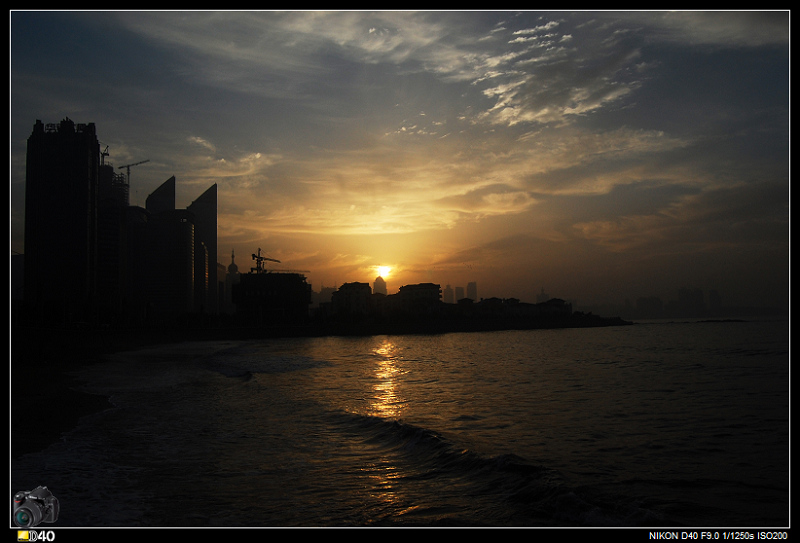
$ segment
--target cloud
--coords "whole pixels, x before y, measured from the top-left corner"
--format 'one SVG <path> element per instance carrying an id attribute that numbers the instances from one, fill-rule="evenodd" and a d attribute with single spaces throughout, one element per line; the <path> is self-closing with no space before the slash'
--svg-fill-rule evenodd
<path id="1" fill-rule="evenodd" d="M 570 270 L 585 256 L 594 263 L 632 255 L 628 263 L 651 254 L 709 254 L 715 250 L 781 246 L 788 211 L 779 207 L 788 187 L 788 14 L 784 12 L 414 12 L 122 11 L 12 14 L 12 231 L 21 239 L 25 143 L 35 118 L 54 123 L 67 114 L 78 122 L 96 122 L 101 140 L 112 149 L 109 159 L 122 163 L 151 160 L 134 174 L 130 193 L 140 199 L 172 174 L 195 195 L 200 185 L 219 184 L 219 246 L 271 246 L 308 262 L 301 267 L 355 270 L 398 258 L 396 281 L 405 280 L 403 270 L 420 270 L 419 280 L 436 265 L 454 270 L 465 261 L 488 280 L 498 276 L 503 258 L 518 270 Z M 93 69 L 114 56 L 115 70 Z"/>
<path id="2" fill-rule="evenodd" d="M 789 43 L 789 21 L 786 10 L 763 11 L 670 11 L 649 13 L 647 18 L 635 13 L 623 13 L 619 19 L 626 21 L 635 21 L 648 27 L 648 34 L 651 40 L 669 41 L 681 44 L 685 46 L 702 45 L 731 48 L 785 45 Z"/>
<path id="3" fill-rule="evenodd" d="M 214 152 L 216 149 L 214 145 L 208 141 L 200 137 L 194 136 L 190 136 L 187 140 L 192 143 L 195 143 L 203 147 L 212 152 Z"/>
<path id="4" fill-rule="evenodd" d="M 125 26 L 173 49 L 193 70 L 182 69 L 181 75 L 238 92 L 295 102 L 300 101 L 321 110 L 320 102 L 329 108 L 348 84 L 342 76 L 360 65 L 386 65 L 405 73 L 429 73 L 447 83 L 472 83 L 475 95 L 463 94 L 463 109 L 476 106 L 482 96 L 491 102 L 471 112 L 472 122 L 503 126 L 573 122 L 577 118 L 620 103 L 632 96 L 641 84 L 641 68 L 645 63 L 640 47 L 654 40 L 673 41 L 686 40 L 704 44 L 748 46 L 784 42 L 789 37 L 784 17 L 769 14 L 682 12 L 628 13 L 606 12 L 579 14 L 544 13 L 534 26 L 522 26 L 532 17 L 522 17 L 498 27 L 480 29 L 488 40 L 474 40 L 475 23 L 457 13 L 401 12 L 234 12 L 161 13 L 135 12 L 118 15 Z"/>
<path id="5" fill-rule="evenodd" d="M 635 52 L 610 47 L 579 49 L 555 45 L 569 41 L 573 34 L 556 34 L 559 23 L 551 20 L 534 28 L 502 32 L 509 37 L 518 36 L 536 40 L 536 45 L 519 48 L 515 40 L 475 41 L 473 36 L 448 23 L 459 22 L 458 15 L 403 12 L 252 13 L 226 12 L 180 14 L 136 12 L 119 15 L 121 21 L 129 28 L 171 48 L 193 67 L 192 71 L 181 70 L 180 75 L 232 90 L 288 100 L 311 100 L 317 97 L 314 86 L 320 91 L 345 82 L 334 71 L 365 64 L 387 64 L 407 73 L 429 73 L 449 83 L 495 80 L 497 84 L 477 91 L 482 95 L 494 99 L 496 103 L 474 119 L 492 123 L 551 122 L 594 110 L 627 94 L 633 87 L 619 80 L 617 74 L 635 61 Z M 496 37 L 501 34 L 494 28 L 492 32 Z"/>
<path id="6" fill-rule="evenodd" d="M 481 120 L 493 124 L 512 126 L 521 123 L 534 123 L 538 124 L 574 122 L 575 118 L 618 102 L 636 89 L 639 83 L 635 68 L 640 55 L 637 42 L 617 39 L 607 40 L 585 30 L 579 44 L 571 44 L 573 34 L 536 34 L 543 29 L 553 29 L 558 25 L 543 25 L 533 29 L 522 31 L 526 37 L 513 39 L 509 44 L 536 43 L 536 47 L 529 47 L 512 58 L 506 77 L 494 86 L 483 90 L 485 96 L 495 98 L 495 104 L 477 117 Z"/>
<path id="7" fill-rule="evenodd" d="M 788 233 L 789 222 L 787 186 L 779 182 L 747 183 L 713 188 L 685 195 L 667 203 L 655 212 L 647 214 L 624 214 L 611 219 L 575 223 L 574 227 L 582 237 L 616 252 L 626 252 L 658 247 L 660 251 L 669 246 L 676 253 L 715 251 L 722 247 L 745 251 L 747 246 L 761 248 L 788 249 L 788 245 L 781 241 Z"/>

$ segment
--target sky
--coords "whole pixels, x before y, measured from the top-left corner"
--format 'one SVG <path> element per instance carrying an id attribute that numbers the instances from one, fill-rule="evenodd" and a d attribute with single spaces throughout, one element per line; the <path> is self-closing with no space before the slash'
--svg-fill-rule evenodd
<path id="1" fill-rule="evenodd" d="M 227 267 L 234 251 L 240 271 L 250 271 L 256 251 L 281 262 L 273 268 L 304 270 L 314 290 L 355 281 L 373 283 L 380 265 L 390 294 L 405 284 L 431 282 L 454 287 L 477 281 L 479 297 L 517 298 L 532 303 L 540 291 L 581 304 L 617 303 L 652 296 L 673 300 L 682 286 L 718 291 L 724 305 L 789 306 L 789 12 L 429 11 L 255 11 L 10 11 L 10 242 L 12 254 L 24 252 L 25 145 L 35 121 L 93 123 L 114 167 L 149 160 L 131 168 L 131 205 L 144 205 L 145 197 L 174 174 L 178 208 L 186 207 L 214 183 L 218 189 L 218 261 Z"/>

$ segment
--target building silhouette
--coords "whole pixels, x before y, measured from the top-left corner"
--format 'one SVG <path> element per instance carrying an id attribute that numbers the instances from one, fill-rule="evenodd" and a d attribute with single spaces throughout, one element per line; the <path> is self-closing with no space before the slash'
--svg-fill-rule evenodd
<path id="1" fill-rule="evenodd" d="M 307 283 L 306 277 L 300 273 L 267 271 L 260 264 L 249 273 L 239 275 L 238 283 L 232 284 L 232 300 L 236 307 L 236 314 L 242 323 L 252 325 L 282 325 L 307 321 L 309 314 L 309 307 L 312 301 L 311 285 Z M 255 253 L 252 258 L 257 259 Z"/>
<path id="2" fill-rule="evenodd" d="M 466 297 L 476 302 L 479 301 L 477 291 L 477 282 L 470 282 L 467 284 Z"/>
<path id="3" fill-rule="evenodd" d="M 368 283 L 354 282 L 342 284 L 332 295 L 331 298 L 331 307 L 334 315 L 346 317 L 362 316 L 369 315 L 371 308 L 372 290 Z"/>
<path id="4" fill-rule="evenodd" d="M 387 287 L 385 280 L 379 275 L 374 281 L 373 286 L 373 294 L 381 294 L 386 295 L 388 294 Z"/>
<path id="5" fill-rule="evenodd" d="M 103 322 L 109 322 L 115 320 L 122 310 L 123 288 L 126 278 L 125 237 L 126 210 L 129 205 L 129 187 L 126 177 L 122 174 L 115 173 L 113 166 L 104 163 L 102 153 L 98 179 L 97 218 L 97 303 L 98 319 Z"/>
<path id="6" fill-rule="evenodd" d="M 94 123 L 77 125 L 66 117 L 58 124 L 44 124 L 38 119 L 27 142 L 26 172 L 24 298 L 26 314 L 34 320 L 55 322 L 87 320 L 91 317 L 96 299 L 97 261 L 97 204 L 100 151 Z"/>
<path id="7" fill-rule="evenodd" d="M 477 282 L 469 282 L 466 288 L 466 292 L 464 287 L 460 286 L 452 287 L 448 284 L 443 291 L 443 302 L 449 304 L 458 303 L 465 298 L 470 299 L 474 302 L 478 302 L 477 293 Z"/>
<path id="8" fill-rule="evenodd" d="M 173 175 L 146 198 L 145 209 L 151 214 L 157 214 L 166 211 L 173 211 L 176 207 L 176 180 Z"/>
<path id="9" fill-rule="evenodd" d="M 544 288 L 542 287 L 540 292 L 537 296 L 537 303 L 543 303 L 547 302 L 550 298 L 549 294 L 545 292 Z"/>
<path id="10" fill-rule="evenodd" d="M 224 301 L 220 311 L 226 313 L 231 313 L 235 312 L 235 305 L 233 304 L 232 297 L 233 286 L 240 282 L 240 275 L 238 266 L 235 262 L 235 251 L 231 250 L 231 261 L 226 270 L 225 278 Z"/>
<path id="11" fill-rule="evenodd" d="M 325 306 L 330 306 L 332 299 L 333 293 L 339 289 L 336 287 L 326 287 L 322 285 L 319 293 L 316 293 L 316 304 L 318 307 Z"/>
<path id="12" fill-rule="evenodd" d="M 154 213 L 137 206 L 128 207 L 126 230 L 127 270 L 125 312 L 128 318 L 136 322 L 171 319 L 192 312 L 194 307 L 194 222 L 192 214 L 186 210 L 166 210 Z"/>
<path id="13" fill-rule="evenodd" d="M 217 190 L 214 184 L 186 209 L 175 209 L 175 176 L 169 179 L 148 196 L 144 208 L 129 205 L 129 185 L 125 176 L 114 173 L 112 166 L 104 162 L 108 152 L 101 152 L 94 123 L 76 124 L 67 118 L 57 124 L 44 124 L 38 119 L 28 140 L 26 164 L 25 238 L 23 310 L 25 318 L 32 322 L 71 323 L 81 322 L 128 323 L 180 315 L 195 311 L 215 312 L 219 309 L 217 261 Z"/>
<path id="14" fill-rule="evenodd" d="M 455 303 L 455 295 L 452 287 L 448 284 L 445 288 L 443 292 L 443 299 L 444 303 L 452 304 Z"/>
<path id="15" fill-rule="evenodd" d="M 406 285 L 400 287 L 396 296 L 399 300 L 399 307 L 404 313 L 415 314 L 429 314 L 438 311 L 441 298 L 441 288 L 439 284 L 427 283 L 422 283 L 418 284 Z"/>
<path id="16" fill-rule="evenodd" d="M 217 259 L 217 185 L 214 184 L 188 206 L 187 210 L 191 212 L 195 219 L 195 259 L 196 264 L 195 273 L 195 308 L 198 312 L 215 314 L 219 311 Z"/>

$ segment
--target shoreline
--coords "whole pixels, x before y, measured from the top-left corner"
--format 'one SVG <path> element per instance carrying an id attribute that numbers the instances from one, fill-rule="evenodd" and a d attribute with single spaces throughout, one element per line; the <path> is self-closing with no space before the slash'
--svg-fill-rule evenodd
<path id="1" fill-rule="evenodd" d="M 374 321 L 323 323 L 258 327 L 214 326 L 148 328 L 128 330 L 105 328 L 70 328 L 22 326 L 12 324 L 10 328 L 10 454 L 12 461 L 23 455 L 40 451 L 59 441 L 64 433 L 75 427 L 82 417 L 114 407 L 107 397 L 76 390 L 79 383 L 73 375 L 76 369 L 103 363 L 112 354 L 148 347 L 186 341 L 233 340 L 251 340 L 290 337 L 357 336 L 464 333 L 509 330 L 630 325 L 626 321 L 596 317 L 582 318 L 529 322 L 501 320 L 388 322 Z"/>
<path id="2" fill-rule="evenodd" d="M 114 407 L 106 396 L 75 390 L 79 383 L 72 374 L 76 369 L 102 363 L 106 357 L 116 352 L 135 349 L 145 345 L 153 345 L 169 340 L 158 336 L 124 334 L 112 332 L 26 327 L 11 325 L 10 330 L 10 443 L 9 450 L 12 461 L 23 455 L 40 451 L 59 441 L 64 433 L 75 427 L 82 417 Z"/>

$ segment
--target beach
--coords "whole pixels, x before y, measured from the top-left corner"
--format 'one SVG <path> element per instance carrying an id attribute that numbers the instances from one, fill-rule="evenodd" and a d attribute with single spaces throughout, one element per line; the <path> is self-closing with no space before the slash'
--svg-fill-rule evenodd
<path id="1" fill-rule="evenodd" d="M 112 407 L 105 396 L 87 393 L 75 389 L 76 382 L 73 372 L 94 364 L 102 363 L 105 357 L 115 352 L 124 351 L 142 346 L 169 341 L 170 337 L 152 332 L 135 334 L 103 330 L 45 329 L 12 326 L 10 332 L 10 368 L 11 432 L 10 455 L 15 459 L 24 454 L 39 451 L 58 441 L 63 433 L 73 428 L 80 419 L 87 415 Z"/>

